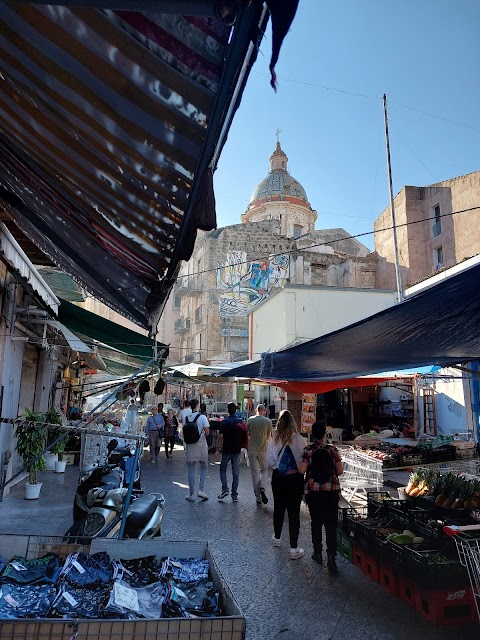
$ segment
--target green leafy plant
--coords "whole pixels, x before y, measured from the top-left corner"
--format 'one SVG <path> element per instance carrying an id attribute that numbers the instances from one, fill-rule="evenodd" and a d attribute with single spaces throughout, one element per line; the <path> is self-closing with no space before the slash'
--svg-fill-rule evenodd
<path id="1" fill-rule="evenodd" d="M 16 448 L 25 465 L 29 465 L 29 484 L 37 484 L 37 471 L 45 471 L 45 460 L 41 455 L 44 451 L 47 432 L 44 422 L 44 418 L 42 414 L 38 412 L 34 412 L 26 409 L 24 416 L 24 420 L 17 425 L 15 431 L 17 439 Z M 41 456 L 38 460 L 34 459 Z"/>
<path id="2" fill-rule="evenodd" d="M 53 454 L 59 454 L 59 459 L 61 459 L 61 455 L 65 449 L 66 443 L 66 438 L 52 445 L 49 444 L 52 443 L 59 437 L 60 433 L 59 431 L 48 431 L 48 450 Z M 44 417 L 45 422 L 49 424 L 58 425 L 63 425 L 63 415 L 59 413 L 52 407 L 45 412 Z"/>

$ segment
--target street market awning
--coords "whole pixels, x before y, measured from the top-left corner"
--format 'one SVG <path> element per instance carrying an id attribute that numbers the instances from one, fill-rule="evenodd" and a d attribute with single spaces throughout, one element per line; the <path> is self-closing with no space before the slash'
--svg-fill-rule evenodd
<path id="1" fill-rule="evenodd" d="M 154 341 L 149 338 L 91 312 L 66 301 L 62 300 L 59 309 L 59 321 L 77 335 L 87 340 L 94 340 L 126 354 L 137 357 L 143 360 L 150 360 L 153 356 Z M 157 343 L 158 349 L 167 348 L 163 343 Z"/>
<path id="2" fill-rule="evenodd" d="M 92 0 L 80 7 L 21 2 L 0 2 L 0 214 L 14 221 L 24 239 L 34 242 L 56 266 L 67 272 L 91 294 L 142 327 L 155 327 L 176 277 L 179 261 L 190 258 L 198 229 L 209 230 L 216 228 L 213 174 L 257 51 L 269 15 L 262 1 L 234 3 L 238 16 L 233 29 L 213 13 L 224 9 L 218 2 L 202 3 L 198 15 L 180 15 L 181 8 L 196 12 L 195 3 L 176 2 L 112 3 Z M 210 16 L 205 16 L 205 4 L 210 4 Z"/>
<path id="3" fill-rule="evenodd" d="M 362 375 L 434 364 L 446 366 L 480 359 L 480 265 L 475 265 L 377 314 L 347 327 L 281 352 L 264 354 L 259 362 L 226 372 L 222 375 L 243 377 L 277 381 L 324 381 L 341 380 Z"/>

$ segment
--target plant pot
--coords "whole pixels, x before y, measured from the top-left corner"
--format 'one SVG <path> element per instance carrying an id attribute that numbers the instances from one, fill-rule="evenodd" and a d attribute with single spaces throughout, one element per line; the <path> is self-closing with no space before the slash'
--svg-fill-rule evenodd
<path id="1" fill-rule="evenodd" d="M 53 471 L 55 468 L 55 464 L 58 460 L 58 454 L 53 454 L 49 452 L 45 453 L 46 471 Z"/>
<path id="2" fill-rule="evenodd" d="M 30 500 L 38 499 L 40 494 L 41 486 L 42 488 L 42 483 L 31 484 L 27 482 L 25 485 L 26 492 L 25 499 Z"/>
<path id="3" fill-rule="evenodd" d="M 55 462 L 55 473 L 64 473 L 65 471 L 66 466 L 67 462 L 66 460 L 62 460 Z"/>

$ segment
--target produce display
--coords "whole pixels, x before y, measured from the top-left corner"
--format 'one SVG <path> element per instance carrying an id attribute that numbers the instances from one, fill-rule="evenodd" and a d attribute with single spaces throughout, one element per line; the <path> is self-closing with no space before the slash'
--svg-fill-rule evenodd
<path id="1" fill-rule="evenodd" d="M 17 556 L 5 563 L 0 560 L 0 619 L 36 618 L 129 619 L 192 618 L 220 616 L 219 595 L 209 577 L 209 560 L 199 559 L 164 558 L 159 562 L 152 556 L 130 560 L 111 559 L 106 552 L 91 554 L 78 552 L 68 555 L 64 562 L 54 552 L 33 560 Z"/>
<path id="2" fill-rule="evenodd" d="M 462 525 L 478 524 L 475 509 L 480 506 L 480 479 L 473 476 L 449 473 L 442 475 L 432 470 L 423 470 L 412 473 L 405 491 L 410 498 L 402 500 L 392 498 L 388 493 L 380 492 L 369 493 L 366 507 L 340 509 L 339 518 L 338 547 L 342 554 L 360 568 L 364 573 L 409 604 L 427 620 L 436 624 L 460 624 L 477 621 L 475 603 L 466 568 L 460 563 L 454 539 L 445 534 L 444 527 L 448 525 Z M 472 531 L 461 535 L 480 536 L 479 531 Z"/>
<path id="3" fill-rule="evenodd" d="M 363 454 L 367 455 L 382 462 L 385 469 L 390 468 L 405 467 L 425 464 L 437 462 L 456 460 L 456 450 L 454 446 L 443 441 L 439 441 L 438 446 L 434 446 L 429 443 L 420 443 L 414 446 L 402 445 L 398 445 L 379 441 L 378 444 L 373 445 L 363 446 L 355 442 L 355 448 Z"/>

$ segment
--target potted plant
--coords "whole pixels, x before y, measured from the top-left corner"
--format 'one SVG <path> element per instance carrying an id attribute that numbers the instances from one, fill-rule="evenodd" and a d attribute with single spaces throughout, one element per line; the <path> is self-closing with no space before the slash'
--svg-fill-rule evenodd
<path id="1" fill-rule="evenodd" d="M 66 445 L 66 440 L 64 439 L 57 443 L 54 447 L 55 451 L 58 455 L 58 459 L 55 463 L 55 473 L 64 473 L 66 466 L 66 460 L 64 460 L 62 455 Z"/>
<path id="2" fill-rule="evenodd" d="M 48 444 L 48 451 L 45 455 L 46 461 L 46 470 L 53 470 L 57 471 L 57 462 L 61 459 L 61 453 L 65 450 L 66 441 L 62 440 L 55 444 L 51 444 L 59 437 L 60 433 L 57 431 L 49 431 L 47 440 Z M 44 417 L 45 422 L 49 424 L 59 425 L 63 425 L 63 416 L 52 407 L 45 412 Z M 58 471 L 63 473 L 65 464 L 58 466 L 60 470 L 63 466 L 63 471 Z"/>
<path id="3" fill-rule="evenodd" d="M 45 471 L 45 460 L 42 454 L 45 448 L 46 434 L 47 429 L 44 425 L 43 415 L 37 412 L 33 412 L 27 409 L 24 415 L 25 420 L 20 423 L 16 426 L 15 432 L 17 440 L 16 449 L 26 466 L 28 465 L 29 478 L 26 484 L 26 499 L 38 499 L 42 484 L 37 482 L 37 471 Z"/>

